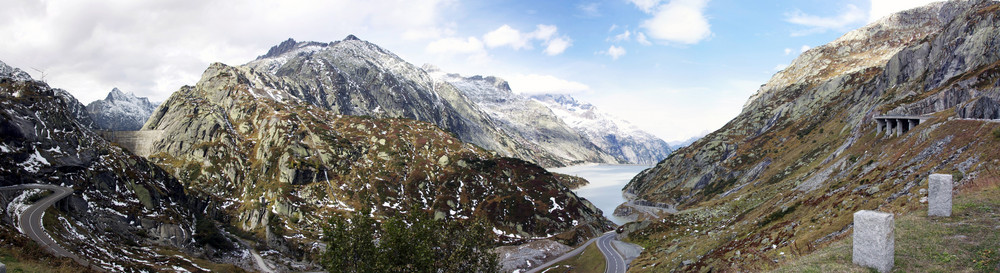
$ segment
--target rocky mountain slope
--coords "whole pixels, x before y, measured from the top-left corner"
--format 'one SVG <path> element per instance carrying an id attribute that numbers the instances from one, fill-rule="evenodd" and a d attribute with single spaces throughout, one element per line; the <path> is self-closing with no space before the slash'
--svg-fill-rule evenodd
<path id="1" fill-rule="evenodd" d="M 374 215 L 405 213 L 413 208 L 431 211 L 436 218 L 458 221 L 485 217 L 501 242 L 510 243 L 537 238 L 552 238 L 572 244 L 610 229 L 610 223 L 592 203 L 578 197 L 554 176 L 539 166 L 475 146 L 441 129 L 440 124 L 386 116 L 400 115 L 413 118 L 432 118 L 460 130 L 482 125 L 440 109 L 454 109 L 448 101 L 423 89 L 431 84 L 422 71 L 391 59 L 357 54 L 381 53 L 370 44 L 350 38 L 330 45 L 295 44 L 301 51 L 282 65 L 268 66 L 277 60 L 259 59 L 250 65 L 235 67 L 217 63 L 210 66 L 196 85 L 183 87 L 158 107 L 142 130 L 163 130 L 162 139 L 154 141 L 151 160 L 168 170 L 190 188 L 208 194 L 229 218 L 223 220 L 242 231 L 262 237 L 270 248 L 289 253 L 315 253 L 323 248 L 316 243 L 329 216 L 363 207 L 371 208 Z M 359 86 L 386 88 L 387 93 L 368 93 Z M 395 75 L 417 73 L 420 83 Z M 481 131 L 467 136 L 474 140 L 491 137 Z M 418 107 L 388 107 L 395 103 L 413 105 L 426 102 Z M 312 52 L 305 49 L 314 46 L 323 48 Z M 365 70 L 377 67 L 391 70 Z M 327 75 L 315 78 L 312 73 Z"/>
<path id="2" fill-rule="evenodd" d="M 276 76 L 281 79 L 279 86 L 268 87 L 287 91 L 283 95 L 291 96 L 310 104 L 339 114 L 357 116 L 370 116 L 382 118 L 404 118 L 429 122 L 453 133 L 461 140 L 507 156 L 517 157 L 545 166 L 565 166 L 569 161 L 538 149 L 530 142 L 516 135 L 510 135 L 499 129 L 496 122 L 454 87 L 446 82 L 436 82 L 423 70 L 403 60 L 391 52 L 351 35 L 343 40 L 329 43 L 309 42 L 297 42 L 290 39 L 270 49 L 268 53 L 244 65 L 254 71 Z"/>
<path id="3" fill-rule="evenodd" d="M 625 228 L 630 239 L 648 248 L 631 266 L 635 271 L 757 271 L 770 268 L 847 236 L 853 212 L 864 209 L 898 212 L 925 209 L 926 177 L 932 173 L 951 173 L 957 177 L 959 192 L 997 183 L 1000 137 L 1000 124 L 994 120 L 1000 92 L 1000 3 L 995 1 L 965 0 L 938 3 L 894 14 L 851 32 L 828 44 L 807 51 L 765 84 L 745 105 L 742 113 L 722 128 L 675 152 L 655 167 L 636 176 L 624 190 L 640 203 L 661 206 L 676 206 L 681 212 L 660 219 L 632 224 Z M 873 116 L 885 114 L 930 115 L 930 119 L 899 136 L 877 133 Z"/>
<path id="4" fill-rule="evenodd" d="M 86 106 L 86 111 L 90 117 L 94 122 L 94 127 L 98 129 L 112 131 L 132 131 L 139 130 L 151 114 L 157 105 L 149 102 L 148 98 L 142 97 L 137 97 L 131 93 L 125 93 L 114 87 L 105 99 L 92 102 Z"/>
<path id="5" fill-rule="evenodd" d="M 36 183 L 59 185 L 73 188 L 75 192 L 55 205 L 45 217 L 45 224 L 52 237 L 64 247 L 87 261 L 92 267 L 115 271 L 197 269 L 195 265 L 182 256 L 164 256 L 161 251 L 199 248 L 193 239 L 196 218 L 193 212 L 201 208 L 197 200 L 188 196 L 178 181 L 152 163 L 104 140 L 89 129 L 83 105 L 64 91 L 52 88 L 43 82 L 33 80 L 24 72 L 0 62 L 0 155 L 0 186 Z M 17 216 L 40 190 L 0 191 L 0 205 L 4 207 L 3 224 L 16 226 Z"/>
<path id="6" fill-rule="evenodd" d="M 666 142 L 659 138 L 642 130 L 626 121 L 601 111 L 591 104 L 578 101 L 569 95 L 534 95 L 532 99 L 545 105 L 557 116 L 579 133 L 602 150 L 623 162 L 633 164 L 653 164 L 667 157 L 673 151 Z"/>
<path id="7" fill-rule="evenodd" d="M 510 135 L 522 138 L 529 144 L 528 148 L 539 153 L 553 155 L 558 161 L 578 164 L 586 162 L 593 163 L 626 163 L 625 158 L 617 158 L 613 157 L 569 126 L 549 108 L 538 102 L 513 92 L 507 82 L 499 78 L 478 76 L 464 77 L 458 74 L 445 73 L 434 67 L 425 65 L 424 70 L 429 72 L 436 81 L 448 83 L 452 85 L 496 122 L 500 129 Z"/>

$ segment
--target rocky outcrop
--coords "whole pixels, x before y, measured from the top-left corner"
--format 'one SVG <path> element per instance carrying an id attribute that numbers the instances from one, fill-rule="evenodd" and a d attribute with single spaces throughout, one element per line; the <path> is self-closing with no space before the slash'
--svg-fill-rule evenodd
<path id="1" fill-rule="evenodd" d="M 995 123 L 958 119 L 954 117 L 991 117 L 995 111 L 995 100 L 1000 94 L 1000 35 L 1000 4 L 994 1 L 966 0 L 936 3 L 891 15 L 824 45 L 807 51 L 771 79 L 746 103 L 742 112 L 722 128 L 677 151 L 651 169 L 638 174 L 626 187 L 626 191 L 635 194 L 632 201 L 648 201 L 675 205 L 682 211 L 648 223 L 648 227 L 634 228 L 629 237 L 660 248 L 648 250 L 631 266 L 649 271 L 675 270 L 688 271 L 758 271 L 784 259 L 781 253 L 805 253 L 838 239 L 849 228 L 850 216 L 856 210 L 904 211 L 918 208 L 919 189 L 926 186 L 925 177 L 932 172 L 962 172 L 967 177 L 996 172 L 995 167 L 977 162 L 1000 160 L 993 150 Z M 901 137 L 877 135 L 873 115 L 929 115 L 933 117 Z"/>
<path id="2" fill-rule="evenodd" d="M 114 87 L 104 100 L 97 100 L 91 103 L 86 106 L 86 112 L 94 122 L 94 127 L 101 130 L 116 131 L 132 131 L 139 130 L 151 114 L 157 105 L 149 102 L 148 98 L 142 97 L 137 97 L 131 93 L 125 93 Z"/>
<path id="3" fill-rule="evenodd" d="M 995 100 L 988 97 L 979 97 L 961 105 L 956 110 L 957 115 L 962 118 L 977 119 L 1000 119 L 1000 104 Z"/>
<path id="4" fill-rule="evenodd" d="M 581 102 L 568 95 L 534 95 L 531 99 L 547 106 L 557 116 L 587 140 L 595 145 L 602 151 L 624 163 L 635 164 L 653 164 L 667 157 L 672 151 L 669 145 L 661 139 L 644 131 L 624 120 L 615 117 L 601 111 L 591 104 Z"/>

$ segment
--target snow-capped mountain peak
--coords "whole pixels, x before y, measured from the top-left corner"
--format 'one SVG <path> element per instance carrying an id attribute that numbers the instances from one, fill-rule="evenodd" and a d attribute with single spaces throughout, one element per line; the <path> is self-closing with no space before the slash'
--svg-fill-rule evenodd
<path id="1" fill-rule="evenodd" d="M 532 100 L 547 106 L 552 112 L 577 131 L 603 150 L 614 156 L 627 162 L 641 164 L 653 164 L 669 155 L 671 150 L 666 142 L 655 136 L 622 119 L 601 111 L 592 104 L 579 101 L 569 95 L 544 94 L 531 96 Z"/>
<path id="2" fill-rule="evenodd" d="M 117 88 L 113 88 L 104 100 L 98 100 L 91 103 L 86 107 L 88 113 L 98 129 L 117 131 L 124 131 L 139 130 L 155 109 L 157 105 L 149 102 L 148 98 L 135 96 L 132 92 L 126 93 Z"/>
<path id="3" fill-rule="evenodd" d="M 31 76 L 27 73 L 18 68 L 13 67 L 9 66 L 0 60 L 0 77 L 9 78 L 18 81 L 28 81 L 32 80 Z"/>
<path id="4" fill-rule="evenodd" d="M 439 81 L 447 82 L 458 89 L 490 116 L 495 119 L 504 130 L 527 139 L 539 149 L 559 157 L 568 162 L 590 162 L 652 164 L 666 157 L 671 151 L 668 145 L 662 140 L 641 130 L 628 122 L 599 111 L 591 104 L 579 101 L 568 95 L 541 95 L 530 97 L 514 92 L 505 80 L 491 76 L 476 76 L 464 77 L 458 74 L 444 72 L 431 65 L 424 65 L 422 69 Z"/>

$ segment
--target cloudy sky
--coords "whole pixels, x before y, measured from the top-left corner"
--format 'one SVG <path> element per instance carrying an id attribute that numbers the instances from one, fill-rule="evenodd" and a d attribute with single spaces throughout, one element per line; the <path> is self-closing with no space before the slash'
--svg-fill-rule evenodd
<path id="1" fill-rule="evenodd" d="M 669 141 L 681 140 L 719 128 L 738 113 L 746 99 L 764 82 L 805 50 L 831 41 L 843 34 L 893 12 L 931 2 L 926 0 L 785 0 L 763 1 L 714 0 L 370 0 L 299 0 L 279 1 L 213 0 L 6 0 L 0 15 L 0 60 L 46 80 L 53 86 L 67 89 L 85 103 L 102 98 L 114 87 L 161 102 L 181 86 L 195 84 L 203 71 L 212 61 L 236 65 L 246 63 L 289 37 L 301 41 L 335 41 L 352 34 L 380 45 L 417 65 L 432 63 L 449 72 L 500 76 L 508 80 L 515 91 L 525 93 L 570 93 Z"/>

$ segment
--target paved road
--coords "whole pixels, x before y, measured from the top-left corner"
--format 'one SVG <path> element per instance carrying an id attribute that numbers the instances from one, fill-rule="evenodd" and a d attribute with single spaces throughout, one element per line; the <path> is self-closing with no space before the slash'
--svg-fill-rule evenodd
<path id="1" fill-rule="evenodd" d="M 566 253 L 559 257 L 527 271 L 526 273 L 536 273 L 554 265 L 559 262 L 578 255 L 590 244 L 596 241 L 599 249 L 605 257 L 607 266 L 605 273 L 622 273 L 626 272 L 626 265 L 622 256 L 614 248 L 611 244 L 611 241 L 615 240 L 615 231 L 610 231 L 599 237 L 592 239 L 573 250 Z"/>
<path id="2" fill-rule="evenodd" d="M 565 253 L 559 257 L 547 262 L 525 272 L 528 273 L 536 273 L 541 271 L 556 264 L 557 263 L 580 254 L 587 246 L 599 238 L 593 238 L 575 249 Z"/>
<path id="3" fill-rule="evenodd" d="M 611 242 L 615 240 L 616 233 L 611 231 L 598 238 L 597 242 L 597 246 L 604 256 L 606 261 L 606 269 L 605 273 L 625 273 L 627 266 L 623 257 L 614 247 Z"/>
<path id="4" fill-rule="evenodd" d="M 58 256 L 68 257 L 85 266 L 89 266 L 89 262 L 82 259 L 78 256 L 68 251 L 52 239 L 46 232 L 42 223 L 42 219 L 46 210 L 55 203 L 73 192 L 71 188 L 45 184 L 23 184 L 14 186 L 0 187 L 0 190 L 16 190 L 37 189 L 50 190 L 54 193 L 36 202 L 30 206 L 18 216 L 20 229 L 27 236 L 52 253 Z"/>

